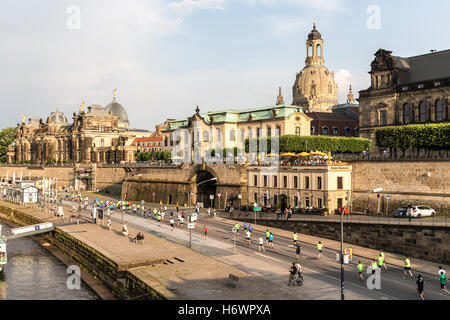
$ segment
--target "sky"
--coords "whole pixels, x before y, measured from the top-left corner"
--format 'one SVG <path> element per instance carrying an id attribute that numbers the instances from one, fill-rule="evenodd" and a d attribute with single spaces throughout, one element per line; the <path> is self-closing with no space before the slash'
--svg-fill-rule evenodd
<path id="1" fill-rule="evenodd" d="M 0 15 L 0 89 L 1 107 L 0 128 L 17 125 L 23 116 L 47 118 L 52 111 L 58 110 L 64 112 L 70 123 L 73 112 L 78 112 L 81 103 L 106 105 L 112 101 L 112 90 L 117 88 L 117 99 L 127 111 L 131 127 L 150 130 L 167 119 L 193 116 L 197 104 L 202 112 L 274 105 L 281 85 L 285 103 L 292 103 L 292 87 L 296 74 L 305 66 L 305 41 L 314 21 L 324 40 L 325 66 L 334 73 L 339 89 L 339 102 L 344 104 L 350 82 L 355 96 L 370 85 L 368 72 L 375 52 L 380 48 L 392 51 L 394 55 L 407 57 L 442 50 L 450 49 L 450 23 L 448 19 L 450 1 L 384 0 L 136 0 L 129 1 L 121 0 L 2 0 Z"/>

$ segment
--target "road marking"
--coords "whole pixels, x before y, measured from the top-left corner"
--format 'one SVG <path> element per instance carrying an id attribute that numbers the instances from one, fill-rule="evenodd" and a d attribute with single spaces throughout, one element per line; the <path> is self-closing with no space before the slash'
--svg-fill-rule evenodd
<path id="1" fill-rule="evenodd" d="M 264 255 L 257 252 L 255 252 L 255 254 L 266 258 L 280 262 L 281 262 L 283 263 L 284 262 L 278 259 L 267 256 Z"/>

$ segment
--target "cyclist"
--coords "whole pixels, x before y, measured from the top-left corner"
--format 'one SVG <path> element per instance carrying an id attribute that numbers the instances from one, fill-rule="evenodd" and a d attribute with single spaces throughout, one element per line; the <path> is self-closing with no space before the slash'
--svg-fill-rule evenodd
<path id="1" fill-rule="evenodd" d="M 439 276 L 441 290 L 440 291 L 441 295 L 444 291 L 445 292 L 448 294 L 450 294 L 450 293 L 446 288 L 446 283 L 448 279 L 444 271 L 443 270 Z"/>
<path id="2" fill-rule="evenodd" d="M 321 244 L 320 240 L 317 245 L 318 253 L 318 258 L 323 258 L 322 252 L 323 250 L 323 244 Z"/>
<path id="3" fill-rule="evenodd" d="M 289 270 L 290 273 L 289 278 L 288 287 L 289 285 L 290 287 L 291 281 L 294 286 L 294 278 L 298 271 L 296 265 L 295 261 L 294 263 L 293 261 L 292 265 Z"/>
<path id="4" fill-rule="evenodd" d="M 407 278 L 407 271 L 409 272 L 411 280 L 413 280 L 413 276 L 411 270 L 411 265 L 410 260 L 407 256 L 405 260 L 404 263 L 405 261 L 404 274 L 404 280 L 408 279 Z"/>
<path id="5" fill-rule="evenodd" d="M 364 264 L 361 263 L 361 261 L 358 261 L 357 269 L 358 269 L 359 276 L 361 280 L 364 280 L 363 273 L 364 268 Z"/>
<path id="6" fill-rule="evenodd" d="M 424 289 L 424 281 L 420 273 L 418 276 L 418 280 L 416 281 L 417 285 L 418 294 L 422 300 L 425 300 Z"/>

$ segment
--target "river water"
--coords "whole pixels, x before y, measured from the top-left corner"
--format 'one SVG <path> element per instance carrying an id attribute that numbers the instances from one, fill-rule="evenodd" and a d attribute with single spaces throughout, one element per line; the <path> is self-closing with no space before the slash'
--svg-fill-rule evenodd
<path id="1" fill-rule="evenodd" d="M 69 289 L 67 286 L 67 281 L 70 274 L 67 273 L 67 266 L 30 238 L 21 238 L 19 239 L 11 240 L 7 242 L 8 263 L 4 266 L 3 275 L 0 275 L 0 300 L 94 300 L 100 298 L 82 280 L 80 289 Z M 9 227 L 2 223 L 3 227 L 2 234 L 5 234 Z"/>

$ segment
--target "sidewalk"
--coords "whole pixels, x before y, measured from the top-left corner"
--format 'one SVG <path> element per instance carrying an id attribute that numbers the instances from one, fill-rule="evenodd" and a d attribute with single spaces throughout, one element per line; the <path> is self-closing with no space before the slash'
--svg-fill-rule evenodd
<path id="1" fill-rule="evenodd" d="M 450 270 L 450 266 L 414 258 L 410 258 L 411 262 L 412 270 L 415 271 L 429 274 L 437 277 L 438 267 L 441 266 L 445 270 Z M 298 239 L 302 242 L 316 246 L 319 240 L 324 245 L 324 249 L 334 250 L 332 251 L 340 252 L 340 241 L 331 240 L 319 237 L 298 233 Z M 368 259 L 376 259 L 379 255 L 379 250 L 370 249 L 355 245 L 354 244 L 344 243 L 344 248 L 353 248 L 353 255 L 356 256 Z M 252 224 L 253 229 L 260 232 L 264 232 L 268 229 L 277 236 L 281 236 L 290 239 L 292 239 L 293 232 L 275 228 Z M 404 266 L 404 261 L 406 257 L 401 255 L 384 251 L 387 264 L 397 266 L 403 268 Z M 240 221 L 218 217 L 214 218 L 216 219 L 229 224 L 231 229 L 235 223 L 242 224 L 242 221 Z"/>

